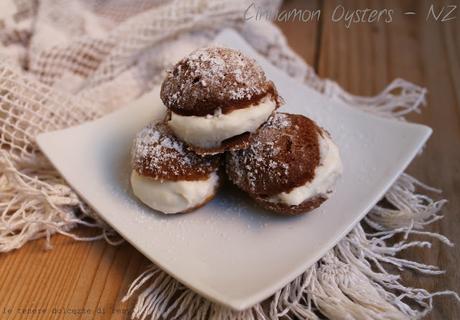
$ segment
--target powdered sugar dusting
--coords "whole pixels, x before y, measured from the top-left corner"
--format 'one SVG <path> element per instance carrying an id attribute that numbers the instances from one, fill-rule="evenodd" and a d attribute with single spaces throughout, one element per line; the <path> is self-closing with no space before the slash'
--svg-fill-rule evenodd
<path id="1" fill-rule="evenodd" d="M 255 94 L 261 94 L 262 92 L 259 86 L 260 80 L 264 80 L 265 77 L 262 70 L 256 64 L 254 60 L 245 56 L 239 51 L 216 47 L 212 47 L 195 50 L 185 61 L 193 79 L 200 78 L 202 87 L 210 87 L 220 85 L 229 79 L 234 81 L 227 84 L 228 94 L 232 100 L 250 99 Z M 248 76 L 247 70 L 249 65 L 256 69 L 258 77 Z M 191 84 L 186 82 L 182 84 L 181 90 L 184 90 L 185 85 L 186 86 Z M 220 91 L 220 95 L 223 99 L 225 94 L 225 89 Z"/>
<path id="2" fill-rule="evenodd" d="M 289 117 L 282 113 L 274 113 L 267 121 L 260 130 L 257 138 L 251 144 L 248 149 L 232 152 L 229 158 L 228 165 L 232 167 L 233 172 L 236 173 L 234 182 L 238 185 L 243 184 L 247 184 L 251 192 L 255 192 L 259 188 L 261 183 L 266 183 L 259 178 L 259 172 L 270 172 L 274 176 L 272 180 L 276 180 L 280 183 L 286 183 L 289 173 L 289 165 L 276 159 L 281 150 L 272 140 L 272 136 L 274 131 L 289 127 L 291 124 Z M 271 130 L 263 130 L 268 128 Z"/>
<path id="3" fill-rule="evenodd" d="M 288 115 L 284 113 L 275 113 L 268 119 L 265 125 L 267 127 L 269 127 L 275 129 L 283 129 L 288 127 L 292 125 L 291 121 Z"/>
<path id="4" fill-rule="evenodd" d="M 184 143 L 173 136 L 167 126 L 162 124 L 151 124 L 142 129 L 136 136 L 133 146 L 132 153 L 132 159 L 133 167 L 139 174 L 161 179 L 172 179 L 180 177 L 184 179 L 205 175 L 205 176 L 216 169 L 218 160 L 214 157 L 201 157 L 190 151 Z"/>
<path id="5" fill-rule="evenodd" d="M 279 183 L 287 183 L 287 179 L 289 170 L 289 166 L 285 163 L 273 160 L 278 154 L 280 150 L 272 144 L 266 144 L 257 140 L 256 142 L 252 143 L 248 149 L 239 152 L 238 156 L 235 154 L 239 151 L 233 152 L 233 157 L 230 157 L 229 165 L 233 167 L 233 170 L 236 174 L 237 181 L 233 181 L 238 185 L 246 182 L 251 192 L 256 192 L 260 184 L 265 184 L 266 182 L 260 179 L 259 174 L 266 172 L 271 172 L 272 176 L 272 180 L 278 180 Z"/>
<path id="6" fill-rule="evenodd" d="M 314 175 L 314 171 L 319 155 L 317 126 L 310 120 L 299 116 L 280 113 L 274 113 L 258 131 L 253 138 L 249 147 L 245 150 L 233 151 L 227 156 L 226 170 L 231 180 L 238 186 L 251 194 L 264 195 L 274 194 L 295 187 L 296 183 L 311 179 Z"/>
<path id="7" fill-rule="evenodd" d="M 268 82 L 262 69 L 254 60 L 233 49 L 218 47 L 209 47 L 196 50 L 180 61 L 168 74 L 163 84 L 162 93 L 162 99 L 167 107 L 172 107 L 178 110 L 192 108 L 196 106 L 203 107 L 203 104 L 213 101 L 244 101 L 249 100 L 256 96 L 262 95 L 267 92 Z M 212 115 L 213 108 L 206 113 Z"/>

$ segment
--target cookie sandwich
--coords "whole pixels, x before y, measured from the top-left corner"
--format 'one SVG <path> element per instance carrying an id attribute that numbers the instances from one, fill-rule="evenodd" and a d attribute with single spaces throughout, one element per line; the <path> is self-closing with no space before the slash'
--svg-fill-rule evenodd
<path id="1" fill-rule="evenodd" d="M 229 152 L 226 157 L 226 171 L 230 180 L 241 189 L 246 192 L 262 207 L 283 214 L 297 214 L 309 211 L 320 206 L 329 196 L 332 192 L 336 181 L 342 172 L 342 164 L 338 149 L 327 132 L 310 119 L 301 115 L 282 113 L 276 113 L 264 124 L 252 138 L 250 146 L 246 149 Z"/>
<path id="2" fill-rule="evenodd" d="M 170 128 L 163 123 L 149 125 L 142 129 L 135 137 L 132 149 L 132 161 L 131 184 L 134 195 L 146 205 L 158 211 L 168 214 L 189 212 L 204 205 L 214 197 L 220 184 L 219 168 L 220 164 L 219 156 L 210 156 L 202 157 L 189 150 L 187 146 L 173 135 Z"/>
<path id="3" fill-rule="evenodd" d="M 239 51 L 228 48 L 216 47 L 210 47 L 197 50 L 181 60 L 169 71 L 161 86 L 161 99 L 169 111 L 167 123 L 177 137 L 189 145 L 198 154 L 214 154 L 223 152 L 227 150 L 235 150 L 247 147 L 250 137 L 273 113 L 281 104 L 281 100 L 273 83 L 267 79 L 264 72 L 254 59 L 249 58 Z"/>

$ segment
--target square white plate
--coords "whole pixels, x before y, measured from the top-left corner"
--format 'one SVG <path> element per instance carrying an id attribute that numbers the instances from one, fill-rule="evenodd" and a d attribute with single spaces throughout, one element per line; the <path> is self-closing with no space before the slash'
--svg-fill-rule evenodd
<path id="1" fill-rule="evenodd" d="M 382 196 L 413 158 L 432 132 L 424 126 L 379 118 L 356 110 L 348 106 L 329 99 L 290 78 L 260 56 L 237 34 L 227 30 L 217 37 L 216 42 L 242 50 L 259 61 L 270 79 L 274 81 L 286 102 L 281 111 L 304 114 L 328 129 L 339 146 L 344 164 L 344 173 L 331 199 L 312 213 L 295 217 L 277 217 L 254 206 L 244 195 L 233 189 L 222 190 L 217 198 L 201 209 L 186 215 L 166 216 L 152 211 L 137 201 L 131 193 L 129 183 L 129 153 L 133 137 L 138 130 L 154 119 L 160 119 L 163 115 L 158 89 L 144 96 L 130 105 L 99 120 L 64 130 L 42 134 L 37 139 L 39 146 L 69 183 L 93 208 L 129 242 L 160 267 L 186 285 L 209 299 L 238 310 L 244 309 L 265 299 L 304 271 L 352 229 Z"/>

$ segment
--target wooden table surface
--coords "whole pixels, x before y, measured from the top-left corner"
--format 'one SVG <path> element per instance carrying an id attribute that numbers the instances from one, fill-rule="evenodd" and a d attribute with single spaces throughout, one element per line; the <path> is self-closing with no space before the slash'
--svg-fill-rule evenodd
<path id="1" fill-rule="evenodd" d="M 343 6 L 350 9 L 368 8 L 391 8 L 395 10 L 392 23 L 371 23 L 353 24 L 347 29 L 343 22 L 332 22 L 330 15 L 338 3 L 331 1 L 291 1 L 285 3 L 284 8 L 311 9 L 322 9 L 320 22 L 278 22 L 289 43 L 321 76 L 333 79 L 352 93 L 363 95 L 374 95 L 395 78 L 404 78 L 429 89 L 428 104 L 422 113 L 409 116 L 409 120 L 425 124 L 433 128 L 434 132 L 423 154 L 410 165 L 409 172 L 427 184 L 443 189 L 443 197 L 450 199 L 444 210 L 445 218 L 427 228 L 431 231 L 441 232 L 456 243 L 460 243 L 460 217 L 458 213 L 460 203 L 460 17 L 446 22 L 426 21 L 425 16 L 432 3 L 427 1 L 342 1 Z M 54 250 L 44 251 L 43 240 L 33 241 L 17 251 L 0 255 L 0 319 L 129 319 L 126 313 L 132 306 L 132 302 L 121 305 L 120 300 L 131 282 L 150 262 L 127 243 L 117 247 L 110 246 L 103 241 L 88 242 L 77 242 L 63 236 L 53 236 Z M 458 248 L 450 248 L 434 240 L 432 249 L 413 249 L 403 253 L 402 257 L 438 265 L 447 271 L 444 275 L 434 277 L 408 272 L 402 274 L 406 284 L 431 290 L 453 289 L 460 292 L 460 252 Z M 451 298 L 441 297 L 435 299 L 435 310 L 425 319 L 460 319 L 460 305 Z M 435 8 L 450 4 L 459 5 L 458 1 L 433 2 Z M 417 15 L 402 15 L 403 11 L 416 11 Z M 84 310 L 90 310 L 93 314 L 87 314 Z"/>

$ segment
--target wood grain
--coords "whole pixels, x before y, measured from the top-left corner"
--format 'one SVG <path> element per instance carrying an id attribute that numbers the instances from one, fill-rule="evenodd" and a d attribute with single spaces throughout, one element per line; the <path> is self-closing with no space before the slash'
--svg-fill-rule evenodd
<path id="1" fill-rule="evenodd" d="M 332 78 L 349 91 L 359 95 L 375 95 L 389 82 L 396 78 L 402 78 L 428 88 L 429 92 L 426 106 L 421 114 L 411 114 L 409 120 L 425 124 L 433 128 L 434 132 L 422 155 L 415 159 L 408 169 L 408 172 L 429 185 L 443 189 L 443 194 L 434 196 L 448 198 L 449 202 L 443 211 L 446 218 L 428 227 L 429 231 L 439 232 L 447 236 L 455 243 L 460 243 L 458 229 L 460 222 L 458 211 L 460 207 L 460 90 L 459 83 L 460 69 L 459 65 L 460 49 L 459 33 L 460 23 L 458 19 L 444 23 L 425 20 L 431 2 L 423 1 L 345 1 L 346 7 L 350 9 L 377 8 L 395 8 L 393 23 L 356 24 L 347 29 L 342 23 L 333 23 L 329 18 L 322 21 L 322 43 L 318 69 L 320 76 Z M 446 274 L 438 277 L 426 276 L 406 271 L 403 275 L 404 283 L 432 291 L 450 289 L 460 292 L 460 275 L 457 270 L 460 263 L 460 251 L 456 248 L 451 248 L 434 240 L 432 249 L 412 249 L 403 253 L 402 257 L 430 264 L 437 265 L 446 270 Z M 460 319 L 460 304 L 449 297 L 440 297 L 435 299 L 435 309 L 426 319 Z M 323 12 L 325 16 L 329 16 L 339 2 L 325 1 Z M 416 15 L 405 16 L 401 13 L 409 10 L 416 11 Z M 432 2 L 437 8 L 449 2 Z M 426 236 L 418 238 L 426 240 Z"/>
<path id="2" fill-rule="evenodd" d="M 294 50 L 316 69 L 322 77 L 332 78 L 348 90 L 356 94 L 367 95 L 377 94 L 390 80 L 400 77 L 429 88 L 428 104 L 421 114 L 409 116 L 410 120 L 427 124 L 435 130 L 422 155 L 417 158 L 409 168 L 409 172 L 426 183 L 443 189 L 443 196 L 450 200 L 444 211 L 445 219 L 429 227 L 431 231 L 442 232 L 455 242 L 460 244 L 459 228 L 460 188 L 460 25 L 459 18 L 447 23 L 426 22 L 422 13 L 414 16 L 395 15 L 392 24 L 377 23 L 352 25 L 348 30 L 342 23 L 333 23 L 328 16 L 339 2 L 349 9 L 368 8 L 394 8 L 399 12 L 406 10 L 426 11 L 430 3 L 425 1 L 314 1 L 293 0 L 285 2 L 284 8 L 311 9 L 322 8 L 322 17 L 319 23 L 287 22 L 278 23 Z M 20 250 L 0 255 L 0 319 L 129 319 L 128 313 L 134 301 L 124 304 L 119 302 L 132 280 L 149 265 L 149 261 L 127 243 L 115 248 L 102 241 L 92 242 L 76 242 L 63 236 L 53 236 L 53 250 L 45 250 L 41 239 L 27 244 Z M 423 249 L 407 251 L 401 256 L 441 266 L 448 273 L 438 277 L 429 277 L 409 272 L 403 273 L 404 281 L 410 285 L 431 290 L 453 289 L 460 292 L 460 275 L 457 271 L 460 261 L 460 251 L 434 241 L 432 250 Z M 436 298 L 434 312 L 426 319 L 460 319 L 460 307 L 450 298 Z M 90 234 L 91 230 L 79 229 L 85 234 Z"/>
<path id="3" fill-rule="evenodd" d="M 314 65 L 317 58 L 318 48 L 320 44 L 320 35 L 319 28 L 320 24 L 314 19 L 306 23 L 298 20 L 297 18 L 292 21 L 286 22 L 279 22 L 277 25 L 286 36 L 287 34 L 287 41 L 290 46 L 295 49 L 296 53 L 305 59 L 310 65 Z M 308 10 L 312 12 L 320 10 L 322 5 L 321 1 L 315 0 L 310 1 L 285 1 L 283 6 L 279 11 L 285 10 L 289 12 L 291 10 Z"/>

